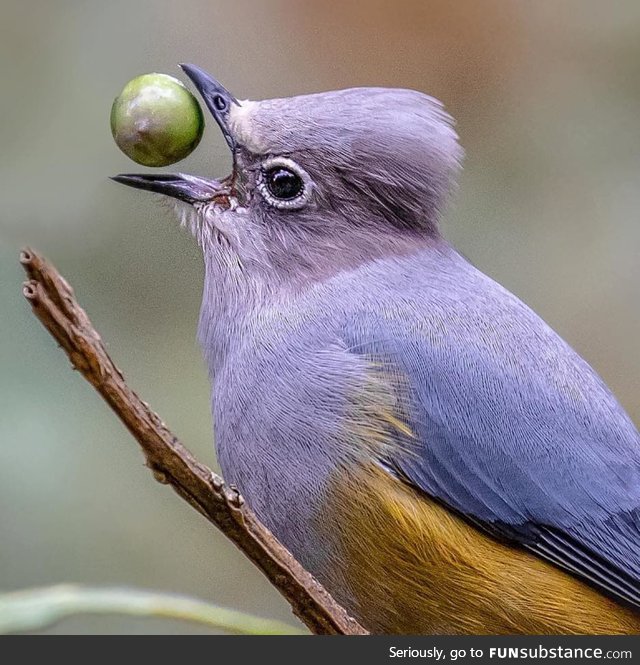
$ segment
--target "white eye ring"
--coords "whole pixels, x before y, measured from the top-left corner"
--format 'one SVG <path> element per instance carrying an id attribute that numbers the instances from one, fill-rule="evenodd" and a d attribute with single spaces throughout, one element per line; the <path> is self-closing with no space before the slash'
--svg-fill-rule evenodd
<path id="1" fill-rule="evenodd" d="M 282 157 L 275 157 L 264 161 L 258 173 L 257 188 L 260 193 L 267 203 L 276 208 L 284 210 L 296 210 L 305 206 L 310 199 L 313 189 L 313 183 L 308 173 L 294 161 L 288 158 Z M 299 192 L 290 198 L 280 198 L 275 195 L 271 189 L 272 185 L 269 181 L 269 174 L 277 170 L 283 170 L 295 175 L 300 181 L 301 187 Z"/>

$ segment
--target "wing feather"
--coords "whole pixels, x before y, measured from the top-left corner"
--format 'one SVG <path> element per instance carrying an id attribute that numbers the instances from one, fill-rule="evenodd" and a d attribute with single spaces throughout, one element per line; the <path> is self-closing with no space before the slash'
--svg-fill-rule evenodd
<path id="1" fill-rule="evenodd" d="M 404 444 L 388 461 L 411 484 L 493 534 L 516 542 L 531 552 L 568 571 L 621 602 L 640 608 L 640 436 L 633 423 L 598 376 L 580 357 L 525 305 L 483 275 L 481 288 L 466 291 L 462 299 L 453 285 L 407 288 L 404 300 L 376 302 L 376 306 L 347 313 L 342 338 L 349 353 L 360 355 L 366 367 L 389 372 L 389 390 L 401 391 L 402 416 L 414 433 L 413 450 L 408 453 Z"/>

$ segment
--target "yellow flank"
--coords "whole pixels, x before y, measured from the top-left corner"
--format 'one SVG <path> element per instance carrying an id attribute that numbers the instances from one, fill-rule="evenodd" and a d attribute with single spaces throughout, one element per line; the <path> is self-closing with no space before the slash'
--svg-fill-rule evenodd
<path id="1" fill-rule="evenodd" d="M 346 431 L 344 452 L 352 459 L 365 459 L 373 457 L 384 457 L 391 448 L 396 453 L 402 450 L 407 456 L 415 453 L 415 435 L 408 423 L 409 419 L 407 415 L 409 408 L 407 397 L 408 392 L 405 378 L 385 363 L 368 359 L 366 363 L 367 380 L 355 386 L 350 401 L 350 407 L 345 418 Z"/>
<path id="2" fill-rule="evenodd" d="M 411 428 L 392 413 L 381 413 L 381 419 L 386 421 L 394 428 L 399 432 L 407 437 L 412 438 L 416 438 L 411 429 Z"/>
<path id="3" fill-rule="evenodd" d="M 640 615 L 610 600 L 566 573 L 519 548 L 500 543 L 376 466 L 354 468 L 349 471 L 345 470 L 335 482 L 320 526 L 335 553 L 329 573 L 323 576 L 339 599 L 353 598 L 360 609 L 353 614 L 371 631 L 381 633 L 426 634 L 640 634 Z"/>

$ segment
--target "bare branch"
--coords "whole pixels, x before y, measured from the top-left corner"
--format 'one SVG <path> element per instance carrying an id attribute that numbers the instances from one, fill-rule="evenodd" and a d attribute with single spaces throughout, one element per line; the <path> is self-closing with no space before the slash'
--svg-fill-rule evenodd
<path id="1" fill-rule="evenodd" d="M 37 317 L 65 351 L 73 364 L 101 395 L 139 443 L 156 480 L 169 485 L 184 499 L 216 526 L 242 550 L 291 604 L 294 613 L 316 634 L 367 634 L 364 630 L 293 557 L 257 518 L 234 489 L 224 484 L 223 479 L 195 459 L 148 406 L 128 387 L 121 372 L 112 362 L 98 333 L 75 299 L 72 288 L 50 263 L 31 249 L 24 249 L 20 259 L 29 279 L 24 285 L 23 292 Z"/>

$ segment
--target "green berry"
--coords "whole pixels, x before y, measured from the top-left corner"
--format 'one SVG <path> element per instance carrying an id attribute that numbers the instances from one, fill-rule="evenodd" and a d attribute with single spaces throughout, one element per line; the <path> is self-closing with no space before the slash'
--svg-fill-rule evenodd
<path id="1" fill-rule="evenodd" d="M 158 167 L 172 164 L 188 156 L 200 142 L 204 127 L 203 113 L 197 100 L 178 79 L 164 74 L 150 73 L 133 78 L 114 101 L 111 111 L 111 129 L 114 140 L 120 149 L 134 161 L 145 166 Z"/>

